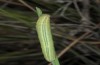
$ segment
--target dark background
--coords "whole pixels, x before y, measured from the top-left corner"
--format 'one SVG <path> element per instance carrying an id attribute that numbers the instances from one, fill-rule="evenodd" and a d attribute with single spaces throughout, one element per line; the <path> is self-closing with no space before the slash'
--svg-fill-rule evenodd
<path id="1" fill-rule="evenodd" d="M 38 7 L 44 12 L 42 13 L 46 13 L 51 15 L 51 26 L 53 37 L 55 43 L 55 47 L 57 55 L 58 55 L 62 54 L 59 59 L 61 65 L 100 65 L 100 0 L 0 0 L 0 65 L 47 65 L 49 64 L 44 58 L 41 50 L 39 41 L 37 37 L 37 34 L 35 26 L 37 21 L 38 17 L 35 11 L 35 8 Z"/>

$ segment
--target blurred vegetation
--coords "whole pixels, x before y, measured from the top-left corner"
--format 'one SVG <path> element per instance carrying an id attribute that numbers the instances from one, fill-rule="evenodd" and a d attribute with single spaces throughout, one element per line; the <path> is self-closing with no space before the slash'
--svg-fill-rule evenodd
<path id="1" fill-rule="evenodd" d="M 59 58 L 61 65 L 100 65 L 100 45 L 99 47 L 100 41 L 100 0 L 0 0 L 0 65 L 43 65 L 48 65 L 49 63 L 45 61 L 45 60 L 41 51 L 40 45 L 38 40 L 36 31 L 35 27 L 35 23 L 36 23 L 38 17 L 35 11 L 36 6 L 37 7 L 41 8 L 44 13 L 47 13 L 51 15 L 51 22 L 52 32 L 54 39 L 56 51 L 59 57 Z"/>

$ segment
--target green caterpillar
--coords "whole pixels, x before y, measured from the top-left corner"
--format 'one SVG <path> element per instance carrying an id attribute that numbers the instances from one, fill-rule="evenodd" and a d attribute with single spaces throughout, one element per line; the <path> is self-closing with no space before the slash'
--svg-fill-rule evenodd
<path id="1" fill-rule="evenodd" d="M 50 15 L 46 14 L 42 14 L 39 18 L 36 24 L 36 28 L 38 35 L 39 40 L 41 44 L 42 51 L 46 60 L 50 62 L 51 62 L 56 59 L 55 48 L 54 50 L 54 45 L 51 32 L 50 23 Z"/>

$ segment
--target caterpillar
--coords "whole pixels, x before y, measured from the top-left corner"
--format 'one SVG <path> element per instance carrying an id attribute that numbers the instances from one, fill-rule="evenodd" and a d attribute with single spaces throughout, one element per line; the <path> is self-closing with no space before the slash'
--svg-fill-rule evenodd
<path id="1" fill-rule="evenodd" d="M 54 60 L 55 60 L 56 57 L 55 52 L 54 44 L 51 32 L 50 23 L 50 15 L 46 14 L 42 14 L 39 18 L 36 24 L 36 28 L 39 40 L 41 45 L 42 51 L 44 56 L 47 61 L 52 62 Z"/>

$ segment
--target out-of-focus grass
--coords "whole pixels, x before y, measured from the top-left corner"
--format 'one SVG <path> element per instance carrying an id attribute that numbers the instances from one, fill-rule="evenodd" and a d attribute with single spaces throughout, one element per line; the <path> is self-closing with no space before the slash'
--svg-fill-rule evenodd
<path id="1" fill-rule="evenodd" d="M 32 0 L 28 1 L 24 1 L 33 7 L 34 9 L 36 6 L 41 8 L 45 14 L 46 13 L 47 13 L 51 15 L 51 21 L 52 31 L 54 38 L 57 54 L 61 53 L 61 51 L 63 51 L 65 47 L 69 47 L 67 46 L 69 45 L 84 33 L 90 31 L 91 31 L 91 33 L 81 40 L 79 40 L 77 45 L 74 46 L 67 52 L 60 57 L 60 63 L 63 65 L 85 65 L 99 65 L 100 53 L 99 49 L 100 50 L 99 46 L 100 42 L 100 37 L 99 32 L 100 34 L 100 29 L 99 27 L 95 28 L 95 26 L 90 23 L 89 25 L 84 25 L 82 17 L 80 16 L 73 3 L 73 1 L 68 7 L 66 4 L 70 3 L 70 2 L 66 0 L 67 2 L 62 1 L 62 0 L 57 2 L 57 0 L 52 3 L 52 0 L 50 1 L 40 0 L 42 1 L 36 0 Z M 5 1 L 5 3 L 3 0 L 1 1 L 0 2 L 0 65 L 4 64 L 9 65 L 11 65 L 11 63 L 15 65 L 22 65 L 20 64 L 27 65 L 35 65 L 33 64 L 40 65 L 44 65 L 48 64 L 44 59 L 42 54 L 41 51 L 40 45 L 38 41 L 37 34 L 35 30 L 35 25 L 37 18 L 37 17 L 36 13 L 28 9 L 27 7 L 20 3 L 16 1 Z M 100 19 L 100 12 L 99 7 L 96 2 L 91 0 L 91 3 L 89 4 L 90 8 L 89 12 L 90 21 L 96 25 L 99 24 Z M 77 0 L 79 8 L 82 14 L 82 1 Z M 19 4 L 21 5 L 16 5 Z M 13 4 L 11 3 L 13 2 Z M 98 44 L 96 44 L 97 42 Z"/>

